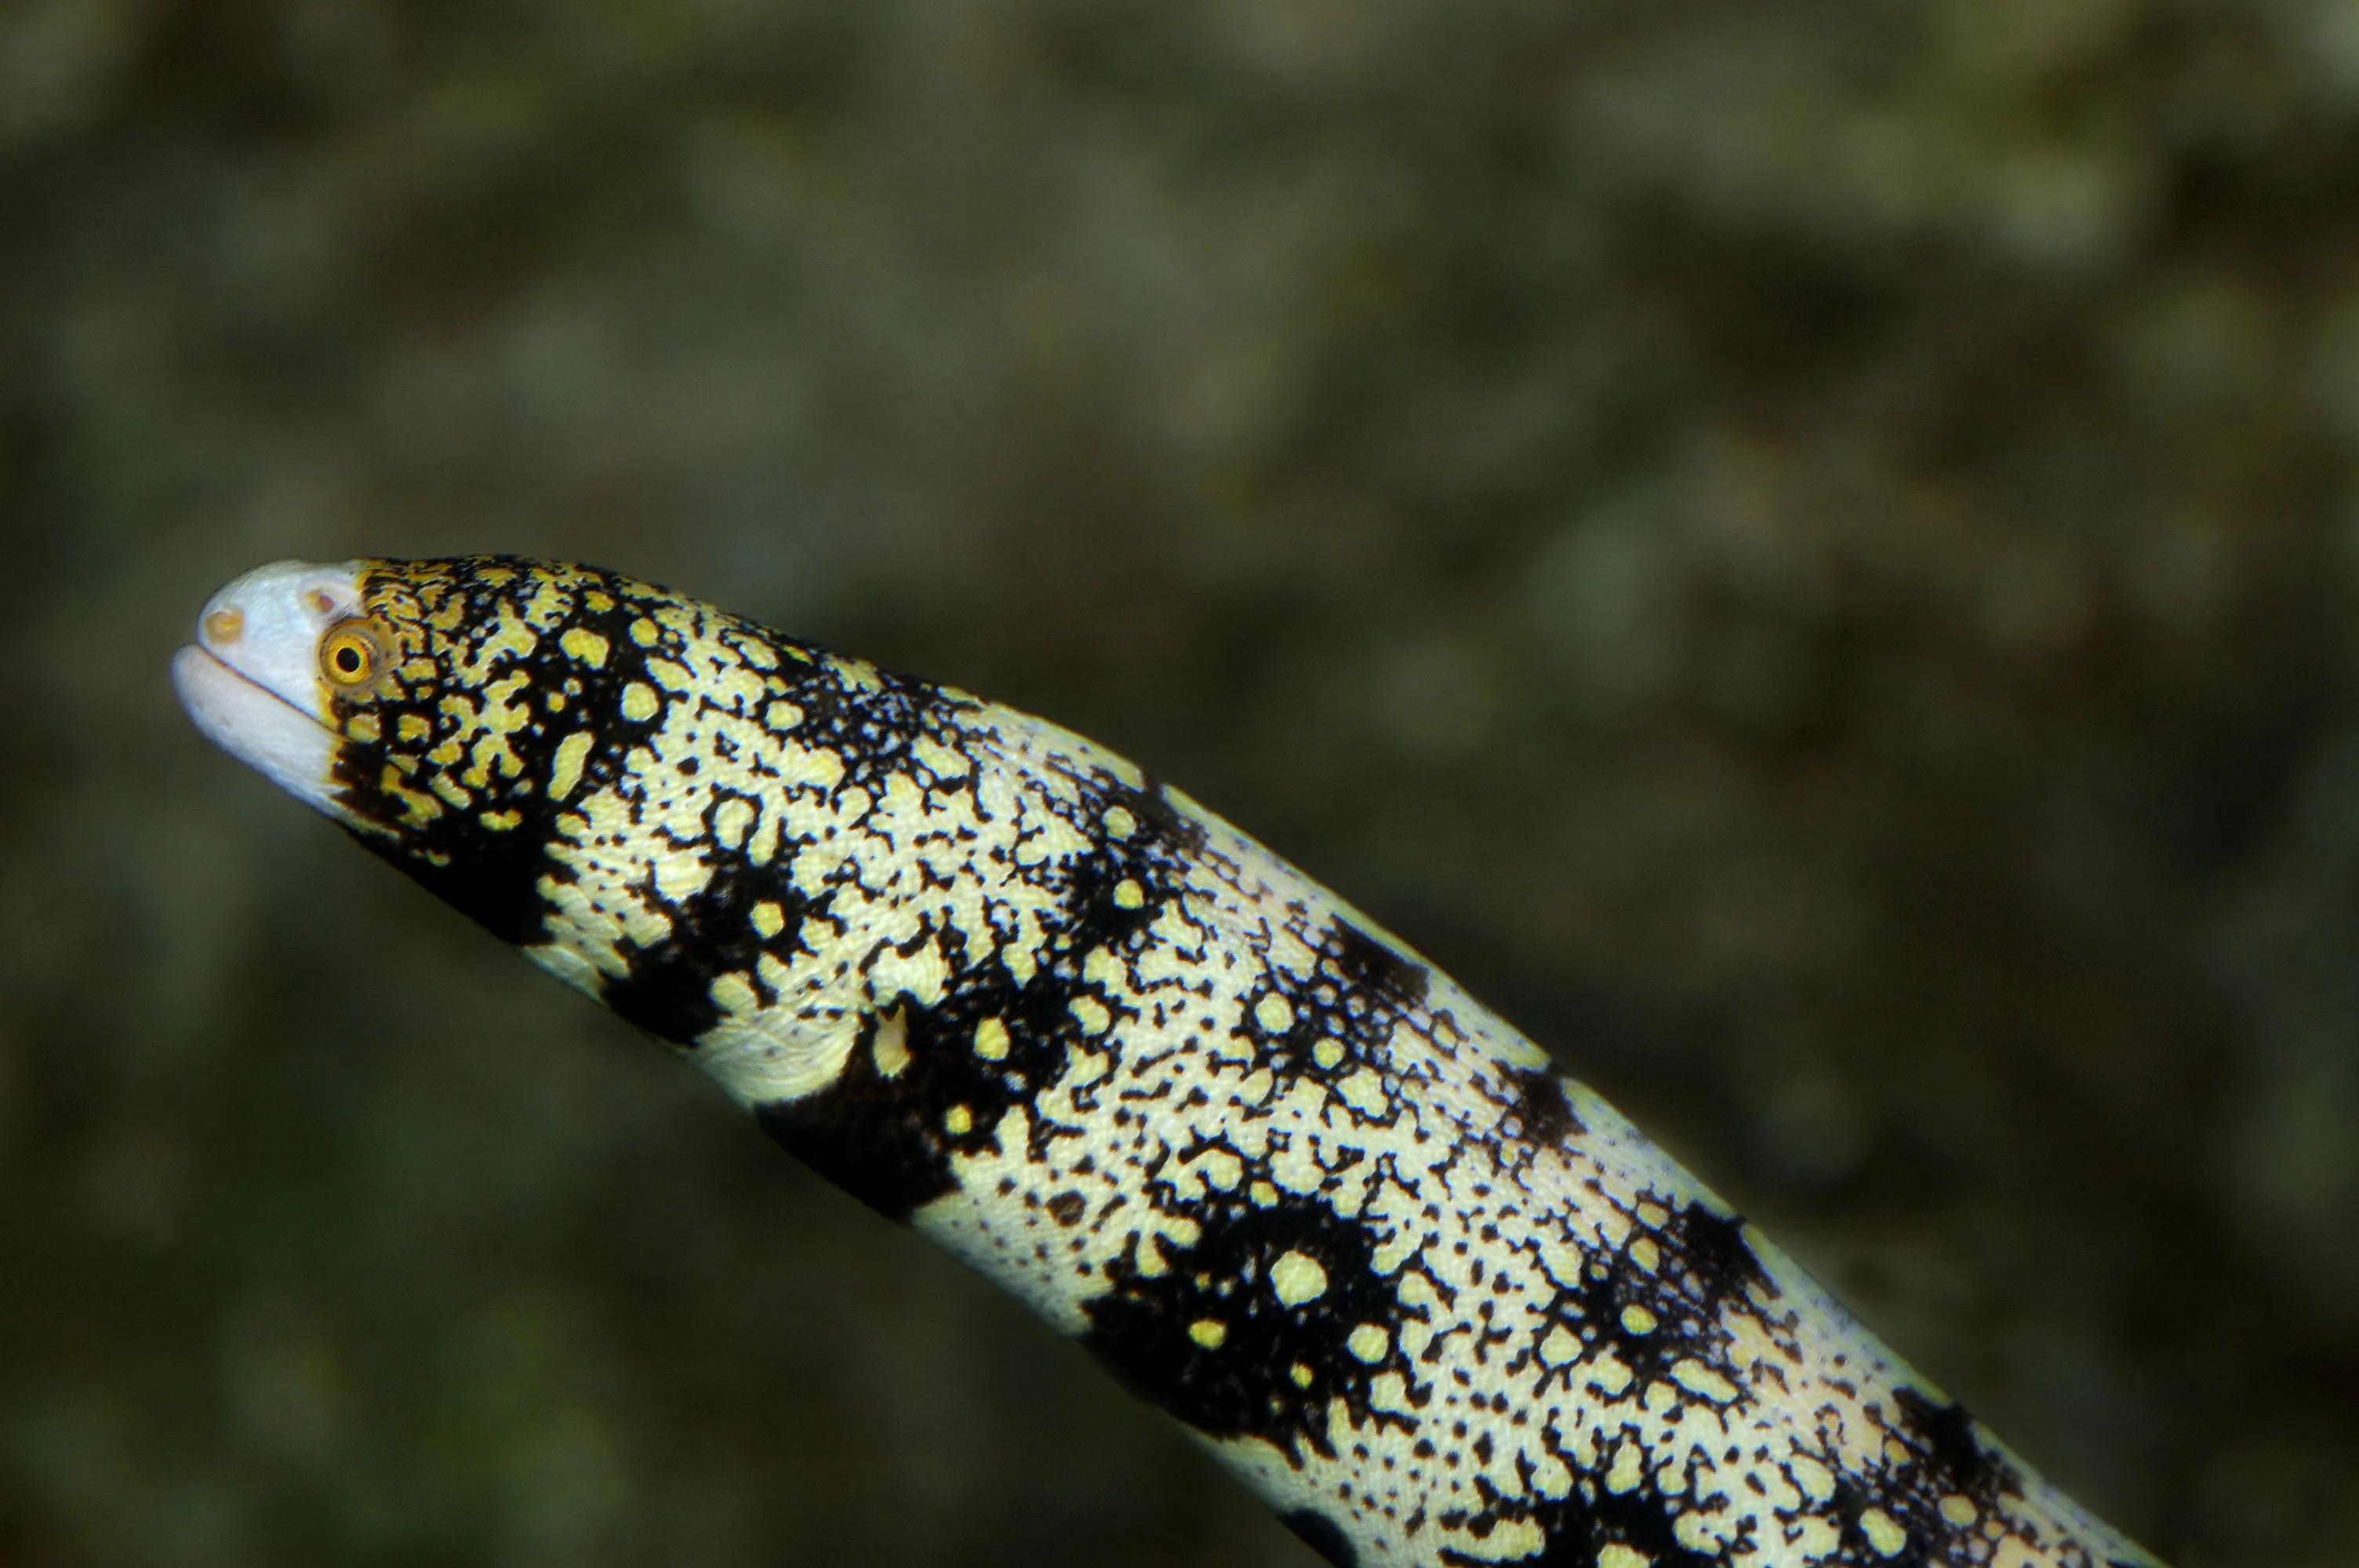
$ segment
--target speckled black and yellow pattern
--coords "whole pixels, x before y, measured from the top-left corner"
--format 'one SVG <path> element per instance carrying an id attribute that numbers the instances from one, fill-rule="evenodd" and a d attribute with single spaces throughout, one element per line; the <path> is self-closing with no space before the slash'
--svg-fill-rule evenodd
<path id="1" fill-rule="evenodd" d="M 1786 1259 L 1590 1092 L 1550 1073 L 1541 1053 L 1386 934 L 1224 822 L 1076 735 L 959 692 L 886 675 L 652 588 L 586 568 L 475 559 L 363 565 L 365 617 L 389 656 L 381 679 L 333 700 L 341 804 L 370 845 L 538 962 L 697 1060 L 786 1145 L 875 1207 L 914 1225 L 1010 1289 L 1218 1450 L 1334 1563 L 1689 1568 L 1818 1564 L 2096 1568 L 2153 1561 L 2058 1495 L 1850 1320 Z"/>

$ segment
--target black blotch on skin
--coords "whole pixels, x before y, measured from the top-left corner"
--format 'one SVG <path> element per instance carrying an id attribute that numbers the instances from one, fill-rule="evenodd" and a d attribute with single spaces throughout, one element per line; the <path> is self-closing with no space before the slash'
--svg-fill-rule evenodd
<path id="1" fill-rule="evenodd" d="M 1392 952 L 1348 920 L 1332 919 L 1321 936 L 1310 974 L 1305 978 L 1272 970 L 1260 988 L 1244 998 L 1237 1031 L 1255 1042 L 1261 1058 L 1277 1074 L 1339 1080 L 1366 1066 L 1383 1067 L 1392 1031 L 1425 994 L 1426 970 Z M 1285 1031 L 1274 1034 L 1263 1026 L 1258 1011 L 1263 1000 L 1274 993 L 1286 999 L 1292 1017 Z M 1343 1049 L 1332 1065 L 1319 1065 L 1317 1046 L 1330 1040 Z"/>
<path id="2" fill-rule="evenodd" d="M 777 645 L 801 648 L 811 655 L 807 662 L 788 660 L 774 673 L 788 683 L 787 697 L 803 715 L 791 734 L 795 743 L 833 751 L 843 771 L 830 791 L 836 797 L 855 787 L 865 792 L 873 805 L 881 800 L 892 777 L 901 773 L 921 780 L 932 776 L 915 758 L 917 742 L 930 736 L 955 744 L 946 718 L 950 710 L 972 701 L 955 697 L 932 684 L 883 670 L 874 671 L 875 686 L 852 682 L 831 659 L 806 645 L 773 637 Z"/>
<path id="3" fill-rule="evenodd" d="M 1109 775 L 1103 778 L 1097 808 L 1100 813 L 1118 806 L 1129 812 L 1150 840 L 1189 855 L 1202 849 L 1205 831 L 1200 823 L 1179 809 L 1168 797 L 1161 784 L 1152 776 L 1144 776 L 1138 788 L 1132 788 Z"/>
<path id="4" fill-rule="evenodd" d="M 1136 1239 L 1107 1271 L 1111 1290 L 1084 1305 L 1091 1323 L 1082 1340 L 1132 1390 L 1206 1436 L 1262 1438 L 1298 1460 L 1305 1448 L 1329 1457 L 1329 1402 L 1340 1397 L 1357 1421 L 1398 1424 L 1401 1418 L 1370 1409 L 1373 1379 L 1398 1359 L 1397 1328 L 1405 1314 L 1390 1279 L 1374 1274 L 1370 1235 L 1316 1199 L 1286 1195 L 1267 1208 L 1239 1201 L 1192 1206 L 1200 1238 L 1186 1249 L 1162 1244 L 1168 1269 L 1149 1276 L 1137 1266 L 1137 1249 L 1157 1243 Z M 1318 1260 L 1328 1281 L 1321 1296 L 1292 1306 L 1280 1303 L 1269 1281 L 1270 1265 L 1291 1249 Z M 1352 1333 L 1364 1323 L 1383 1326 L 1392 1337 L 1386 1358 L 1372 1366 L 1359 1361 L 1346 1347 Z M 1218 1346 L 1207 1349 L 1190 1336 L 1190 1325 L 1205 1317 L 1219 1320 L 1226 1333 Z M 1307 1388 L 1292 1377 L 1298 1363 L 1310 1372 Z"/>
<path id="5" fill-rule="evenodd" d="M 1313 1551 L 1336 1568 L 1357 1568 L 1358 1554 L 1341 1526 L 1327 1516 L 1314 1509 L 1303 1509 L 1282 1515 L 1280 1520 Z"/>
<path id="6" fill-rule="evenodd" d="M 804 921 L 825 916 L 834 894 L 805 898 L 791 882 L 791 861 L 754 862 L 742 849 L 723 847 L 716 827 L 727 802 L 750 798 L 724 789 L 712 791 L 701 818 L 704 836 L 701 852 L 712 873 L 702 888 L 666 907 L 671 928 L 662 939 L 643 946 L 626 939 L 616 946 L 628 973 L 603 982 L 601 997 L 620 1017 L 668 1041 L 687 1046 L 721 1021 L 722 1011 L 712 996 L 712 983 L 727 973 L 742 975 L 765 1006 L 777 1000 L 758 968 L 765 952 L 788 962 L 798 949 Z M 764 937 L 753 923 L 752 911 L 763 902 L 779 906 L 782 926 L 774 937 Z M 660 906 L 650 874 L 637 894 Z"/>
<path id="7" fill-rule="evenodd" d="M 1545 1543 L 1537 1554 L 1508 1561 L 1533 1568 L 1593 1568 L 1603 1549 L 1615 1542 L 1634 1550 L 1648 1560 L 1650 1568 L 1724 1568 L 1725 1558 L 1696 1552 L 1680 1544 L 1675 1531 L 1679 1509 L 1662 1498 L 1650 1482 L 1625 1495 L 1598 1491 L 1592 1498 L 1579 1487 L 1561 1499 L 1506 1498 L 1478 1476 L 1476 1488 L 1485 1506 L 1480 1510 L 1454 1511 L 1442 1516 L 1445 1522 L 1486 1536 L 1501 1523 L 1528 1520 L 1540 1527 Z M 1443 1549 L 1440 1560 L 1454 1568 L 1493 1568 L 1499 1560 Z"/>
<path id="8" fill-rule="evenodd" d="M 1560 1146 L 1570 1135 L 1583 1130 L 1568 1101 L 1559 1078 L 1545 1069 L 1509 1069 L 1507 1075 L 1517 1089 L 1514 1108 L 1527 1140 L 1546 1147 Z"/>
<path id="9" fill-rule="evenodd" d="M 1202 841 L 1201 828 L 1175 809 L 1150 779 L 1142 789 L 1132 789 L 1109 773 L 1094 774 L 1071 818 L 1090 847 L 1048 874 L 1046 884 L 1058 894 L 1061 921 L 1060 940 L 1077 952 L 1102 946 L 1119 955 L 1136 956 L 1149 944 L 1148 930 L 1183 889 L 1191 853 Z M 1117 806 L 1130 813 L 1136 825 L 1129 834 L 1118 837 L 1104 828 L 1103 817 Z M 1141 896 L 1136 907 L 1125 907 L 1116 893 L 1125 881 L 1136 884 Z"/>
<path id="10" fill-rule="evenodd" d="M 930 1115 L 922 1100 L 877 1071 L 872 1046 L 877 1022 L 872 1017 L 842 1071 L 826 1087 L 803 1098 L 756 1107 L 756 1121 L 770 1137 L 824 1176 L 889 1218 L 904 1222 L 917 1207 L 956 1190 L 938 1113 Z"/>
<path id="11" fill-rule="evenodd" d="M 710 996 L 711 979 L 702 967 L 676 943 L 667 942 L 627 955 L 628 974 L 603 981 L 601 995 L 607 1007 L 626 1022 L 658 1037 L 679 1044 L 688 1044 L 719 1022 L 720 1011 Z"/>
<path id="12" fill-rule="evenodd" d="M 1699 1202 L 1691 1202 L 1662 1228 L 1662 1238 L 1703 1303 L 1713 1308 L 1725 1300 L 1743 1297 L 1757 1284 L 1775 1296 L 1779 1293 L 1745 1236 L 1745 1221 L 1741 1215 L 1717 1213 Z"/>
<path id="13" fill-rule="evenodd" d="M 833 895 L 806 900 L 791 886 L 784 866 L 752 864 L 739 852 L 712 849 L 707 858 L 719 861 L 705 887 L 669 906 L 671 929 L 664 939 L 644 946 L 625 941 L 617 945 L 628 973 L 603 981 L 601 997 L 617 1015 L 663 1039 L 687 1046 L 720 1022 L 722 1011 L 712 996 L 712 983 L 724 974 L 742 974 L 765 1003 L 775 1000 L 758 972 L 758 960 L 766 950 L 786 960 L 795 948 L 803 920 L 824 913 Z M 752 909 L 764 901 L 780 905 L 784 925 L 776 938 L 763 938 L 752 922 Z"/>
<path id="14" fill-rule="evenodd" d="M 1865 1473 L 1838 1478 L 1831 1509 L 1841 1524 L 1842 1562 L 1897 1568 L 1950 1568 L 1951 1564 L 1981 1560 L 1985 1550 L 1977 1524 L 1957 1525 L 1942 1515 L 1942 1500 L 1951 1494 L 1965 1495 L 1985 1511 L 1996 1508 L 2003 1497 L 2020 1492 L 2021 1477 L 2012 1465 L 1981 1447 L 1970 1417 L 1956 1403 L 1938 1404 L 1912 1390 L 1895 1390 L 1903 1424 L 1918 1440 L 1919 1458 L 1876 1458 Z M 1870 1509 L 1879 1510 L 1906 1533 L 1906 1543 L 1889 1558 L 1878 1552 L 1862 1522 Z"/>
<path id="15" fill-rule="evenodd" d="M 553 815 L 531 787 L 531 736 L 510 741 L 527 760 L 522 781 L 495 779 L 474 793 L 475 804 L 465 810 L 448 806 L 422 826 L 403 825 L 404 805 L 382 787 L 389 758 L 385 747 L 345 741 L 337 752 L 332 774 L 340 801 L 358 817 L 384 826 L 386 832 L 352 831 L 357 841 L 502 940 L 520 946 L 542 941 L 547 910 L 537 883 L 553 867 L 545 851 Z M 505 831 L 484 827 L 480 815 L 514 810 L 521 820 Z M 378 706 L 380 722 L 389 733 L 404 708 L 389 704 Z M 423 781 L 405 781 L 406 787 L 423 789 Z"/>
<path id="16" fill-rule="evenodd" d="M 900 1012 L 909 1060 L 889 1079 L 877 1071 L 873 1054 L 874 1017 L 837 1079 L 808 1098 L 758 1108 L 757 1120 L 773 1138 L 857 1197 L 896 1221 L 956 1189 L 951 1157 L 994 1146 L 1009 1107 L 1030 1100 L 1060 1077 L 1078 1028 L 1068 1003 L 1086 989 L 1079 979 L 1080 956 L 1055 948 L 1024 985 L 1017 985 L 996 957 L 972 967 L 948 944 L 951 979 L 938 1003 L 921 1006 L 906 996 L 883 1002 L 882 1012 Z M 999 1018 L 1008 1033 L 1008 1055 L 994 1062 L 973 1050 L 976 1027 L 987 1018 Z M 952 1135 L 945 1120 L 952 1107 L 968 1110 L 967 1131 Z M 929 931 L 916 940 L 936 940 Z"/>
<path id="17" fill-rule="evenodd" d="M 2012 1468 L 1999 1454 L 1982 1446 L 1972 1416 L 1956 1401 L 1938 1404 L 1911 1388 L 1897 1389 L 1894 1397 L 1905 1424 L 1922 1444 L 1932 1470 L 1951 1490 L 1984 1500 L 2017 1484 Z"/>
<path id="18" fill-rule="evenodd" d="M 1184 874 L 1181 866 L 1135 833 L 1130 839 L 1102 839 L 1062 869 L 1060 895 L 1069 942 L 1081 951 L 1103 946 L 1121 954 L 1136 954 L 1148 943 L 1147 931 L 1179 887 Z M 1137 884 L 1141 896 L 1137 908 L 1125 908 L 1117 899 L 1116 891 L 1125 880 Z"/>
<path id="19" fill-rule="evenodd" d="M 1339 973 L 1354 983 L 1378 990 L 1406 1004 L 1422 1003 L 1430 985 L 1430 971 L 1422 965 L 1411 960 L 1350 921 L 1338 919 L 1333 922 L 1327 941 L 1331 960 Z"/>
<path id="20" fill-rule="evenodd" d="M 455 820 L 448 813 L 423 830 L 404 830 L 401 838 L 390 839 L 373 833 L 354 832 L 358 842 L 503 941 L 524 946 L 543 941 L 547 908 L 536 886 L 552 866 L 545 852 L 543 826 L 528 812 L 519 827 L 503 834 L 482 828 L 470 816 Z M 347 773 L 353 763 L 349 747 L 337 764 L 336 774 L 345 803 L 358 814 L 375 820 L 398 820 L 399 806 L 376 793 L 374 773 L 364 786 Z"/>
<path id="21" fill-rule="evenodd" d="M 1720 1368 L 1729 1331 L 1722 1321 L 1723 1308 L 1733 1301 L 1751 1311 L 1747 1290 L 1767 1278 L 1744 1238 L 1742 1218 L 1716 1214 L 1693 1201 L 1655 1230 L 1633 1233 L 1632 1243 L 1643 1235 L 1655 1242 L 1659 1255 L 1654 1270 L 1642 1269 L 1627 1250 L 1588 1261 L 1578 1286 L 1560 1292 L 1550 1310 L 1560 1324 L 1588 1345 L 1604 1344 L 1643 1381 L 1667 1379 L 1677 1363 L 1690 1357 Z M 1653 1327 L 1640 1334 L 1625 1325 L 1623 1314 L 1631 1305 L 1642 1306 L 1656 1320 Z"/>
<path id="22" fill-rule="evenodd" d="M 1841 1522 L 1841 1536 L 1844 1550 L 1843 1561 L 1869 1563 L 1895 1563 L 1901 1568 L 1927 1568 L 1927 1538 L 1918 1530 L 1909 1529 L 1912 1513 L 1898 1498 L 1870 1498 L 1850 1478 L 1838 1478 L 1832 1505 Z M 1875 1551 L 1862 1523 L 1864 1516 L 1870 1507 L 1879 1508 L 1909 1534 L 1902 1553 L 1887 1560 Z"/>

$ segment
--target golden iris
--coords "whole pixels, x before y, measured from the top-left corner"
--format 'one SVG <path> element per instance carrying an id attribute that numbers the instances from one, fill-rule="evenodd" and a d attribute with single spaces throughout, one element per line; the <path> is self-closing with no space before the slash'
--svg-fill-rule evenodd
<path id="1" fill-rule="evenodd" d="M 377 640 L 366 626 L 353 622 L 347 622 L 331 630 L 321 643 L 320 664 L 324 676 L 334 687 L 348 689 L 364 686 L 375 677 L 381 658 Z"/>

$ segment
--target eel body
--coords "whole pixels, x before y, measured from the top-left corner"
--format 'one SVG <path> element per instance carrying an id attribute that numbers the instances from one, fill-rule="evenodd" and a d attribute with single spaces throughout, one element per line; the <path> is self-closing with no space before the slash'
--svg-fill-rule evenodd
<path id="1" fill-rule="evenodd" d="M 545 968 L 677 1048 L 821 1173 L 988 1274 L 1213 1449 L 1330 1563 L 1354 1565 L 1578 1564 L 1582 1568 L 2160 1568 L 2155 1560 L 2062 1496 L 1859 1325 L 1758 1232 L 1506 1023 L 1351 906 L 1182 794 L 1055 724 L 820 649 L 660 589 L 584 566 L 481 557 L 263 567 L 214 597 L 173 674 L 200 728 Z"/>

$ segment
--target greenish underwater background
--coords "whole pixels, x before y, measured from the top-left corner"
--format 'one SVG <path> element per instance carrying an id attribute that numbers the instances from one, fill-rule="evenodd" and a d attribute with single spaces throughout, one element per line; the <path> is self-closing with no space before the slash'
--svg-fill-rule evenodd
<path id="1" fill-rule="evenodd" d="M 1174 779 L 1400 930 L 1655 1131 L 2041 1467 L 2184 1568 L 2349 1568 L 2359 1541 L 2359 0 L 0 0 L 0 1565 L 368 1564 L 1309 1568 L 1310 1557 L 1170 1429 L 978 1281 L 817 1183 L 661 1051 L 537 975 L 194 735 L 164 674 L 207 593 L 263 559 L 507 550 L 591 559 L 1057 718 Z"/>

